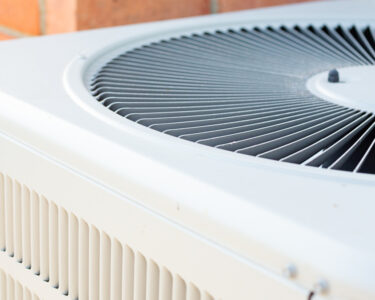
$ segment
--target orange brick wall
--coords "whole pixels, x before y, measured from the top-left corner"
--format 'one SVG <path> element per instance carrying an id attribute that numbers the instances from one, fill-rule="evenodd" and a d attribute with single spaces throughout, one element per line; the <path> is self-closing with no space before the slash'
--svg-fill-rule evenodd
<path id="1" fill-rule="evenodd" d="M 94 28 L 102 26 L 109 26 L 166 19 L 173 18 L 192 16 L 210 13 L 210 2 L 205 0 L 144 0 L 140 1 L 134 0 L 121 0 L 113 1 L 91 0 L 82 0 L 78 2 L 78 11 L 82 11 L 77 18 L 77 28 L 80 29 Z"/>
<path id="2" fill-rule="evenodd" d="M 289 3 L 306 1 L 308 0 L 0 0 L 0 40 L 28 36 L 68 32 L 79 30 L 150 21 L 192 16 L 223 12 Z"/>
<path id="3" fill-rule="evenodd" d="M 219 13 L 220 12 L 226 12 L 230 11 L 248 9 L 267 6 L 270 6 L 295 3 L 299 2 L 303 2 L 303 0 L 216 0 L 217 5 Z"/>
<path id="4" fill-rule="evenodd" d="M 27 34 L 36 35 L 41 33 L 40 17 L 41 13 L 38 0 L 0 0 L 0 25 L 13 30 L 21 32 Z"/>
<path id="5" fill-rule="evenodd" d="M 4 33 L 0 32 L 0 40 L 6 40 L 14 38 L 13 37 Z"/>

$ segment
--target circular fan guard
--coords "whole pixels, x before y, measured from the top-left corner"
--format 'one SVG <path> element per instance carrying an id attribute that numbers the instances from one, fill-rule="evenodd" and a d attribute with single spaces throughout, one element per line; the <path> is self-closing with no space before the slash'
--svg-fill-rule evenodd
<path id="1" fill-rule="evenodd" d="M 306 81 L 315 74 L 332 69 L 352 66 L 373 65 L 375 61 L 375 34 L 372 28 L 313 26 L 303 27 L 299 26 L 289 27 L 275 27 L 220 31 L 212 33 L 196 34 L 162 41 L 131 50 L 111 60 L 97 72 L 91 83 L 91 91 L 98 101 L 121 116 L 158 131 L 190 141 L 230 151 L 281 161 L 317 167 L 375 174 L 375 119 L 372 113 L 335 104 L 312 95 L 306 88 Z"/>

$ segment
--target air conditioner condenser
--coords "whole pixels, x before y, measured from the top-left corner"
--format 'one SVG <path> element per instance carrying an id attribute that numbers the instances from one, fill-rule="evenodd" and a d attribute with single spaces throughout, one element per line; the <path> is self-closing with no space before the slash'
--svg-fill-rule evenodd
<path id="1" fill-rule="evenodd" d="M 5 42 L 0 45 L 0 299 L 158 300 L 321 299 L 373 299 L 375 295 L 375 245 L 373 235 L 374 222 L 375 127 L 373 86 L 375 57 L 374 1 L 361 0 L 316 2 L 271 8 L 118 27 Z"/>

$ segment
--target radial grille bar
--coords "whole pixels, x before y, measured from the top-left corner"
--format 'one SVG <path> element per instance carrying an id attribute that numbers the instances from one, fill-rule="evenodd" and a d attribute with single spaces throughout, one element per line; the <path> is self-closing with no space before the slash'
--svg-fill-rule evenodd
<path id="1" fill-rule="evenodd" d="M 91 91 L 98 101 L 121 116 L 158 131 L 194 142 L 234 152 L 287 162 L 324 168 L 375 174 L 375 118 L 371 112 L 357 110 L 330 103 L 311 94 L 305 87 L 306 80 L 315 74 L 335 68 L 363 65 L 373 65 L 375 61 L 375 33 L 372 27 L 359 28 L 355 26 L 347 27 L 342 26 L 332 27 L 324 25 L 320 27 L 313 26 L 275 27 L 220 31 L 212 33 L 186 35 L 145 45 L 127 52 L 111 60 L 96 73 L 91 82 Z"/>

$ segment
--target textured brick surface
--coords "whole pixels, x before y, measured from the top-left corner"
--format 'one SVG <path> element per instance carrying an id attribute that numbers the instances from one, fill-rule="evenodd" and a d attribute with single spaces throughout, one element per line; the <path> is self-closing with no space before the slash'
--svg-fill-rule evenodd
<path id="1" fill-rule="evenodd" d="M 40 10 L 38 0 L 0 0 L 0 24 L 7 27 L 11 28 L 15 30 L 34 35 L 40 34 Z"/>
<path id="2" fill-rule="evenodd" d="M 13 37 L 4 33 L 0 32 L 0 41 L 5 40 L 11 39 L 15 37 Z"/>
<path id="3" fill-rule="evenodd" d="M 125 24 L 151 21 L 191 16 L 206 14 L 210 13 L 210 0 L 78 0 L 77 5 L 77 25 L 78 29 L 85 29 L 110 26 Z"/>
<path id="4" fill-rule="evenodd" d="M 306 2 L 306 0 L 216 0 L 218 12 L 225 12 L 239 10 L 255 8 L 261 7 L 278 5 L 295 3 L 302 2 Z"/>
<path id="5" fill-rule="evenodd" d="M 79 30 L 136 23 L 201 15 L 217 12 L 224 12 L 245 9 L 307 1 L 309 0 L 0 0 L 0 33 L 0 39 L 5 39 L 14 36 L 34 35 L 69 32 Z"/>
<path id="6" fill-rule="evenodd" d="M 77 0 L 45 0 L 45 12 L 46 32 L 47 34 L 56 33 L 69 32 L 77 30 L 76 22 L 77 20 Z"/>

